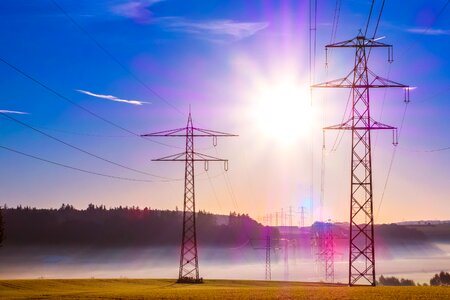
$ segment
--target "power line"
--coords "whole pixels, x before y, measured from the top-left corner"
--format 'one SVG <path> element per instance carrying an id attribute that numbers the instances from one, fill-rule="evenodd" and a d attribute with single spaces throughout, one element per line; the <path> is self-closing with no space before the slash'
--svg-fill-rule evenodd
<path id="1" fill-rule="evenodd" d="M 135 80 L 159 99 L 164 102 L 168 105 L 173 109 L 182 115 L 183 115 L 183 112 L 157 92 L 147 84 L 143 81 L 134 73 L 129 69 L 118 59 L 107 49 L 82 26 L 64 10 L 64 8 L 55 0 L 51 0 L 56 7 L 69 19 L 72 24 L 76 27 L 84 34 L 100 49 L 111 59 L 123 69 L 127 73 Z"/>
<path id="2" fill-rule="evenodd" d="M 435 24 L 438 19 L 445 11 L 450 3 L 450 0 L 448 0 L 442 7 L 439 12 L 435 17 L 431 23 L 422 33 L 424 34 L 428 32 Z M 402 54 L 404 54 L 410 51 L 416 44 L 412 43 L 410 47 L 405 50 Z"/>
<path id="3" fill-rule="evenodd" d="M 375 38 L 378 28 L 381 18 L 384 8 L 385 4 L 385 0 L 383 0 L 381 7 L 380 12 L 378 16 L 377 22 L 375 28 L 373 36 L 373 40 Z"/>
<path id="4" fill-rule="evenodd" d="M 5 60 L 4 58 L 0 57 L 0 61 L 23 76 L 28 79 L 55 95 L 59 98 L 73 105 L 91 115 L 101 120 L 110 125 L 128 133 L 132 135 L 150 142 L 162 145 L 173 148 L 180 148 L 170 145 L 142 137 L 138 134 L 124 127 L 105 118 L 94 112 L 79 104 L 52 88 L 35 78 L 28 74 L 24 71 L 11 63 Z"/>
<path id="5" fill-rule="evenodd" d="M 330 44 L 334 43 L 336 38 L 337 30 L 339 22 L 340 13 L 341 5 L 341 0 L 336 0 L 334 15 L 333 20 L 331 35 L 330 40 Z"/>
<path id="6" fill-rule="evenodd" d="M 450 146 L 446 147 L 438 148 L 426 150 L 414 150 L 406 149 L 403 147 L 399 147 L 406 150 L 407 151 L 411 152 L 424 153 L 428 153 L 439 152 L 446 151 L 450 150 Z"/>
<path id="7" fill-rule="evenodd" d="M 119 180 L 139 182 L 170 182 L 170 180 L 150 180 L 130 178 L 111 175 L 106 174 L 88 170 L 64 164 L 46 159 L 29 154 L 25 153 L 21 151 L 4 146 L 0 145 L 0 148 L 11 152 L 25 156 L 31 158 L 44 162 L 62 167 L 93 175 L 110 178 Z"/>
<path id="8" fill-rule="evenodd" d="M 364 36 L 368 35 L 367 34 L 368 29 L 370 22 L 371 16 L 373 11 L 374 3 L 375 5 L 375 0 L 372 0 L 370 11 L 367 19 L 365 31 Z"/>
<path id="9" fill-rule="evenodd" d="M 158 178 L 167 179 L 171 180 L 172 179 L 161 176 L 153 174 L 138 170 L 110 160 L 102 157 L 98 155 L 94 154 L 79 147 L 73 145 L 36 128 L 11 116 L 0 112 L 0 114 L 4 117 L 9 119 L 23 126 L 33 130 L 37 132 L 66 146 L 103 161 L 122 168 L 138 173 Z"/>
<path id="10" fill-rule="evenodd" d="M 390 177 L 391 171 L 396 155 L 397 148 L 394 148 L 390 163 L 386 180 L 383 189 L 382 194 L 378 208 L 377 213 L 377 217 L 379 214 L 384 197 L 388 184 Z M 448 0 L 442 7 L 439 12 L 434 18 L 432 22 L 423 32 L 424 33 L 428 32 L 434 25 L 438 19 L 445 11 L 447 7 L 450 3 L 450 0 Z M 401 124 L 398 136 L 398 140 L 400 138 L 403 126 L 404 121 L 406 116 L 407 108 L 407 104 L 406 106 L 403 115 Z M 442 148 L 440 149 L 434 149 L 435 151 L 432 150 L 428 152 L 435 152 L 448 150 L 446 148 Z M 412 44 L 407 50 L 402 53 L 402 55 L 406 53 L 413 48 L 415 44 Z M 384 6 L 384 0 L 383 0 L 383 4 L 382 8 L 380 12 L 380 17 Z M 450 150 L 450 147 L 447 148 Z"/>
<path id="11" fill-rule="evenodd" d="M 390 163 L 387 175 L 383 189 L 382 194 L 380 201 L 377 212 L 377 217 L 378 217 L 385 194 L 388 184 L 389 181 L 392 168 L 396 156 L 397 148 L 398 147 L 395 147 L 392 154 Z M 401 124 L 399 130 L 398 139 L 399 139 L 402 132 L 403 127 L 405 119 L 408 106 L 408 103 L 406 103 L 402 118 Z"/>

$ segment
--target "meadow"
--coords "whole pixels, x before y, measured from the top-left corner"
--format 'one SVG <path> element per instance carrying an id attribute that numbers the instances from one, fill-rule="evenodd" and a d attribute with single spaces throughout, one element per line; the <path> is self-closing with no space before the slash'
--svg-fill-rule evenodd
<path id="1" fill-rule="evenodd" d="M 317 283 L 284 282 L 278 281 L 212 280 L 206 280 L 204 284 L 175 284 L 174 280 L 164 279 L 35 279 L 31 280 L 0 280 L 0 299 L 58 299 L 62 298 L 69 299 L 195 299 L 366 299 L 450 299 L 450 287 L 387 287 L 383 286 L 375 287 L 350 287 L 343 285 L 329 285 Z"/>

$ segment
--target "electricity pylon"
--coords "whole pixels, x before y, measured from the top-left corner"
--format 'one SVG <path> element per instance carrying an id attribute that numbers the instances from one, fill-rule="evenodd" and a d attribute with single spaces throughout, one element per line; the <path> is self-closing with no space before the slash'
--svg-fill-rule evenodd
<path id="1" fill-rule="evenodd" d="M 264 239 L 255 239 L 251 240 L 251 242 L 253 249 L 258 250 L 265 250 L 265 280 L 271 281 L 271 254 L 272 250 L 276 250 L 280 249 L 279 245 L 275 245 L 274 242 L 273 244 L 274 240 L 272 237 L 272 228 L 268 226 L 267 225 Z M 262 246 L 254 246 L 252 243 L 256 241 L 261 241 L 265 244 Z M 279 243 L 279 238 L 278 241 Z"/>
<path id="2" fill-rule="evenodd" d="M 183 211 L 183 224 L 181 250 L 178 283 L 202 283 L 203 279 L 199 277 L 199 272 L 197 246 L 196 219 L 195 200 L 195 184 L 194 163 L 200 161 L 205 163 L 205 170 L 207 170 L 209 161 L 224 162 L 224 169 L 228 170 L 228 160 L 222 159 L 199 153 L 194 151 L 194 137 L 213 137 L 213 146 L 217 146 L 217 137 L 231 137 L 236 135 L 210 130 L 193 127 L 191 112 L 189 111 L 187 126 L 182 128 L 146 134 L 141 135 L 144 137 L 185 137 L 185 152 L 180 153 L 153 160 L 158 161 L 185 162 L 184 208 Z"/>
<path id="3" fill-rule="evenodd" d="M 334 260 L 335 254 L 334 241 L 334 237 L 332 227 L 332 223 L 329 222 L 325 223 L 320 222 L 315 224 L 313 228 L 313 239 L 312 241 L 318 265 L 322 269 L 324 273 L 325 281 L 330 283 L 334 283 Z"/>
<path id="4" fill-rule="evenodd" d="M 360 32 L 355 38 L 341 42 L 327 45 L 326 50 L 330 48 L 355 48 L 355 54 L 354 67 L 346 77 L 314 85 L 311 87 L 318 88 L 351 88 L 352 100 L 351 118 L 344 123 L 324 128 L 324 130 L 351 130 L 352 134 L 350 215 L 349 264 L 349 285 L 370 285 L 375 286 L 375 252 L 373 206 L 371 140 L 371 130 L 393 130 L 393 145 L 398 144 L 397 128 L 375 121 L 371 116 L 369 90 L 373 88 L 402 88 L 405 92 L 405 102 L 409 102 L 409 86 L 401 84 L 377 75 L 368 68 L 368 60 L 372 48 L 388 48 L 388 61 L 392 63 L 392 45 L 386 44 L 367 38 Z"/>
<path id="5" fill-rule="evenodd" d="M 265 259 L 266 257 L 265 272 L 265 280 L 271 280 L 271 239 L 269 232 L 266 236 L 266 243 L 265 247 L 266 253 Z"/>
<path id="6" fill-rule="evenodd" d="M 329 223 L 325 223 L 324 242 L 324 252 L 325 274 L 325 281 L 327 282 L 334 283 L 335 272 L 334 265 L 335 250 L 334 245 L 334 237 L 332 227 L 332 223 L 328 222 Z"/>

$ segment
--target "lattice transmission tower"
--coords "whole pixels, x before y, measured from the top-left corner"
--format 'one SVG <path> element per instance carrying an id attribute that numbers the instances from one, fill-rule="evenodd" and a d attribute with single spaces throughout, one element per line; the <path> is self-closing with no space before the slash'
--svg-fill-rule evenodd
<path id="1" fill-rule="evenodd" d="M 252 248 L 256 250 L 265 250 L 265 280 L 271 281 L 272 277 L 271 260 L 271 255 L 272 251 L 282 249 L 279 245 L 280 238 L 276 239 L 272 238 L 273 233 L 273 229 L 271 227 L 267 226 L 266 225 L 265 231 L 265 235 L 264 239 L 253 239 L 251 240 Z M 256 242 L 262 242 L 262 244 L 254 246 L 255 241 Z"/>
<path id="2" fill-rule="evenodd" d="M 325 281 L 327 282 L 334 283 L 335 274 L 334 261 L 335 256 L 334 237 L 332 223 L 328 222 L 324 224 L 323 252 L 323 257 L 325 269 Z"/>
<path id="3" fill-rule="evenodd" d="M 228 160 L 215 157 L 195 152 L 194 147 L 194 139 L 197 137 L 213 137 L 213 146 L 217 146 L 217 137 L 232 137 L 236 135 L 206 129 L 194 128 L 190 110 L 186 127 L 141 135 L 144 137 L 185 137 L 185 151 L 180 153 L 152 160 L 157 161 L 185 162 L 184 199 L 182 237 L 178 283 L 202 283 L 204 279 L 199 276 L 199 268 L 197 246 L 196 217 L 195 200 L 195 179 L 194 166 L 195 162 L 204 162 L 206 172 L 210 161 L 223 162 L 225 171 L 228 169 Z"/>
<path id="4" fill-rule="evenodd" d="M 397 128 L 377 122 L 371 117 L 370 106 L 370 89 L 377 88 L 402 88 L 405 92 L 405 102 L 409 102 L 409 86 L 401 84 L 377 75 L 368 68 L 368 61 L 372 48 L 388 48 L 388 61 L 393 62 L 392 45 L 381 43 L 376 40 L 367 38 L 360 32 L 355 38 L 341 42 L 327 45 L 324 49 L 337 48 L 355 48 L 354 68 L 343 78 L 313 85 L 314 88 L 347 88 L 351 89 L 352 100 L 351 117 L 344 123 L 324 128 L 324 130 L 350 130 L 352 134 L 351 169 L 350 221 L 349 256 L 349 285 L 370 285 L 375 286 L 375 252 L 374 229 L 372 175 L 371 142 L 371 130 L 393 130 L 393 145 L 398 144 Z"/>

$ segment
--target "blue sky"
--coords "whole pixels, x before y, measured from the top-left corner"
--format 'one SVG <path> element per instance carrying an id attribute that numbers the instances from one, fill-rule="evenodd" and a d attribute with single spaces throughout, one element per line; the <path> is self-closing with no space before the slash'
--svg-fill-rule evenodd
<path id="1" fill-rule="evenodd" d="M 344 112 L 346 93 L 333 91 L 315 91 L 313 111 L 294 119 L 311 119 L 311 126 L 302 133 L 278 126 L 284 116 L 276 116 L 279 111 L 270 106 L 274 115 L 261 113 L 258 97 L 271 94 L 275 86 L 288 82 L 304 87 L 309 85 L 308 49 L 308 1 L 180 1 L 176 0 L 56 1 L 77 23 L 128 70 L 173 105 L 168 105 L 131 76 L 88 37 L 51 1 L 15 1 L 2 2 L 0 12 L 0 57 L 79 104 L 107 119 L 136 133 L 143 133 L 181 127 L 185 124 L 190 104 L 197 126 L 240 134 L 239 138 L 220 141 L 216 151 L 208 141 L 198 143 L 205 153 L 230 158 L 230 170 L 224 178 L 220 164 L 210 168 L 210 180 L 198 164 L 198 208 L 224 213 L 234 210 L 250 213 L 253 217 L 289 207 L 310 206 L 312 177 L 313 185 L 314 212 L 308 215 L 317 217 L 320 185 L 322 126 L 339 123 Z M 385 190 L 379 220 L 385 222 L 407 219 L 448 219 L 450 215 L 447 205 L 450 155 L 448 151 L 425 152 L 450 146 L 448 118 L 450 31 L 450 7 L 435 19 L 447 1 L 409 1 L 407 7 L 399 1 L 386 1 L 377 36 L 394 45 L 395 61 L 390 67 L 383 51 L 373 53 L 371 67 L 380 75 L 414 87 L 388 184 Z M 184 166 L 150 162 L 152 158 L 172 154 L 180 150 L 139 139 L 94 117 L 57 97 L 19 74 L 4 64 L 0 64 L 2 83 L 1 109 L 28 112 L 12 116 L 65 141 L 103 157 L 140 170 L 175 179 L 182 177 Z M 64 202 L 82 208 L 91 202 L 108 206 L 133 205 L 167 208 L 182 207 L 182 182 L 138 183 L 102 178 L 54 166 L 2 150 L 0 160 L 3 167 L 0 173 L 1 204 L 58 207 Z M 111 165 L 67 147 L 5 118 L 1 118 L 2 145 L 54 161 L 111 175 L 143 179 L 153 178 Z M 326 156 L 325 197 L 325 216 L 337 220 L 346 220 L 349 178 L 349 135 L 345 135 L 337 150 Z M 318 0 L 316 82 L 341 77 L 352 68 L 352 51 L 333 51 L 327 73 L 324 64 L 324 45 L 330 41 L 335 2 Z M 352 38 L 365 25 L 371 1 L 342 0 L 336 41 Z M 401 90 L 373 93 L 372 108 L 379 121 L 400 127 L 404 107 Z M 389 132 L 376 137 L 374 152 L 375 207 L 380 203 L 393 151 Z M 183 140 L 163 141 L 173 146 L 183 146 Z M 373 22 L 383 1 L 375 1 Z M 332 144 L 335 136 L 328 134 L 326 144 Z M 400 207 L 408 207 L 401 216 L 397 213 Z M 315 171 L 311 177 L 311 157 Z M 276 135 L 272 129 L 283 132 Z"/>

